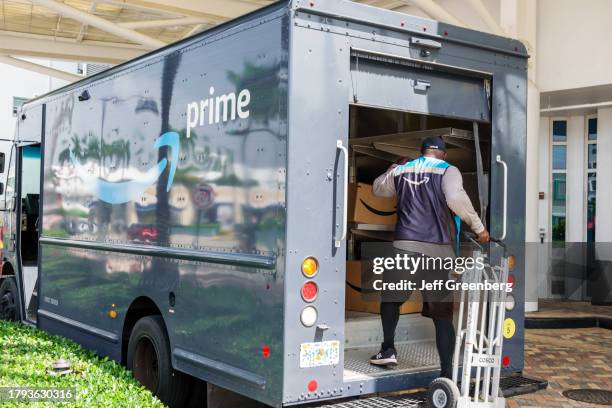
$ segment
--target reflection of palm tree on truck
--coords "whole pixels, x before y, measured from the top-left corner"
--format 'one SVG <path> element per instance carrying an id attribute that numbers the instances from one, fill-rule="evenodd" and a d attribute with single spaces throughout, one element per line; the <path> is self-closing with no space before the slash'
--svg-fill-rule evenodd
<path id="1" fill-rule="evenodd" d="M 102 167 L 107 174 L 113 171 L 118 167 L 122 169 L 122 174 L 125 175 L 125 169 L 129 167 L 131 158 L 131 148 L 130 141 L 126 139 L 119 139 L 107 144 L 103 139 L 100 144 L 100 140 L 90 131 L 85 137 L 80 138 L 75 134 L 71 139 L 71 145 L 60 152 L 58 159 L 60 164 L 71 163 L 71 157 L 75 158 L 80 162 L 87 162 L 91 159 L 98 162 L 98 167 Z M 113 165 L 111 166 L 106 165 L 109 159 Z"/>

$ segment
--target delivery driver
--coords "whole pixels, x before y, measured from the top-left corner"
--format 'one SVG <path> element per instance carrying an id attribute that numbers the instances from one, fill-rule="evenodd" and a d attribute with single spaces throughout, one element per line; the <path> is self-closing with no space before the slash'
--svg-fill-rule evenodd
<path id="1" fill-rule="evenodd" d="M 400 160 L 374 181 L 373 194 L 383 197 L 397 196 L 397 220 L 393 245 L 395 251 L 408 256 L 454 258 L 451 236 L 452 220 L 449 208 L 463 220 L 477 236 L 481 243 L 489 242 L 489 234 L 476 213 L 468 196 L 463 188 L 462 177 L 458 169 L 444 161 L 446 157 L 446 147 L 441 137 L 429 137 L 422 142 L 421 150 L 422 156 L 410 162 L 406 159 Z M 423 308 L 422 315 L 432 319 L 436 330 L 436 344 L 441 364 L 441 376 L 450 378 L 452 374 L 452 358 L 454 350 L 455 332 L 453 325 L 453 311 L 452 294 L 445 289 L 433 291 L 421 291 L 423 296 Z M 380 352 L 372 357 L 370 363 L 377 365 L 397 365 L 397 355 L 394 344 L 395 331 L 399 318 L 400 306 L 411 296 L 409 291 L 390 293 L 382 291 L 381 316 L 384 338 Z M 422 269 L 411 275 L 402 269 L 398 278 L 416 278 L 415 287 L 421 287 L 420 280 L 447 279 L 449 271 Z M 388 280 L 387 271 L 383 277 Z"/>

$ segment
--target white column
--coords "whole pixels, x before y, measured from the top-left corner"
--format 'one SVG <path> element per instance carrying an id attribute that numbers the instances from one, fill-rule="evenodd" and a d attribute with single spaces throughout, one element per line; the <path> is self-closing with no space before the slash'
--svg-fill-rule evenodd
<path id="1" fill-rule="evenodd" d="M 551 182 L 551 165 L 550 161 L 551 151 L 551 118 L 546 116 L 541 116 L 539 128 L 539 148 L 538 152 L 539 158 L 538 180 L 539 184 L 539 192 L 544 192 L 544 199 L 539 200 L 538 211 L 538 229 L 544 233 L 544 242 L 551 242 L 551 234 L 549 228 L 551 213 L 550 209 L 552 197 Z"/>
<path id="2" fill-rule="evenodd" d="M 585 239 L 585 203 L 586 199 L 585 188 L 585 117 L 581 115 L 568 117 L 567 148 L 566 202 L 566 238 L 565 261 L 569 271 L 576 270 L 570 265 L 586 265 L 586 251 L 582 243 Z M 565 278 L 565 289 L 567 298 L 571 300 L 583 300 L 586 293 L 586 287 L 587 281 L 581 276 L 567 271 Z"/>
<path id="3" fill-rule="evenodd" d="M 568 118 L 567 137 L 567 164 L 566 187 L 566 237 L 565 241 L 568 243 L 581 242 L 585 241 L 584 237 L 585 215 L 585 200 L 586 198 L 584 190 L 585 182 L 585 141 L 584 137 L 585 131 L 585 120 L 584 116 L 572 116 Z"/>
<path id="4" fill-rule="evenodd" d="M 539 139 L 539 168 L 538 172 L 539 190 L 544 193 L 544 200 L 539 200 L 538 211 L 538 230 L 544 234 L 544 243 L 539 245 L 538 258 L 538 287 L 537 285 L 538 298 L 548 298 L 550 295 L 550 276 L 549 272 L 551 265 L 550 261 L 551 257 L 551 247 L 550 245 L 552 234 L 550 230 L 551 220 L 551 203 L 552 199 L 551 178 L 551 165 L 550 161 L 551 153 L 551 118 L 540 116 Z"/>

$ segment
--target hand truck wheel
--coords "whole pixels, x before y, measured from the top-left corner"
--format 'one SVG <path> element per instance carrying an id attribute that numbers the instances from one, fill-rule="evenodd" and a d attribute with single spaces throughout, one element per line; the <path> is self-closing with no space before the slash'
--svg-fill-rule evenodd
<path id="1" fill-rule="evenodd" d="M 459 390 L 456 384 L 452 380 L 442 377 L 431 382 L 427 395 L 427 402 L 429 407 L 438 408 L 455 408 L 459 398 Z"/>

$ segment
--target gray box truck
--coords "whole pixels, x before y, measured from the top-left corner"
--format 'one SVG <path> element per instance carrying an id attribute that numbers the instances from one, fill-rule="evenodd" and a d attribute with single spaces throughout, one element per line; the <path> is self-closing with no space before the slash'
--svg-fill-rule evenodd
<path id="1" fill-rule="evenodd" d="M 516 331 L 504 342 L 504 370 L 519 373 L 523 367 L 523 309 L 527 55 L 523 45 L 517 41 L 343 0 L 281 1 L 27 102 L 20 111 L 15 137 L 2 141 L 1 192 L 3 259 L 0 311 L 5 318 L 17 319 L 74 340 L 133 369 L 135 376 L 170 405 L 181 406 L 204 382 L 276 407 L 360 396 L 427 385 L 439 372 L 431 322 L 417 314 L 403 314 L 398 331 L 399 366 L 391 371 L 369 365 L 368 358 L 378 350 L 381 334 L 377 314 L 345 310 L 346 261 L 359 259 L 359 244 L 385 234 L 377 226 L 347 222 L 348 182 L 370 183 L 396 156 L 410 156 L 426 134 L 443 135 L 449 147 L 449 161 L 463 170 L 466 187 L 494 236 L 501 236 L 506 227 L 508 248 L 515 259 L 513 302 L 506 313 Z M 508 164 L 506 185 L 500 160 Z M 504 203 L 504 188 L 510 190 L 510 199 Z"/>

